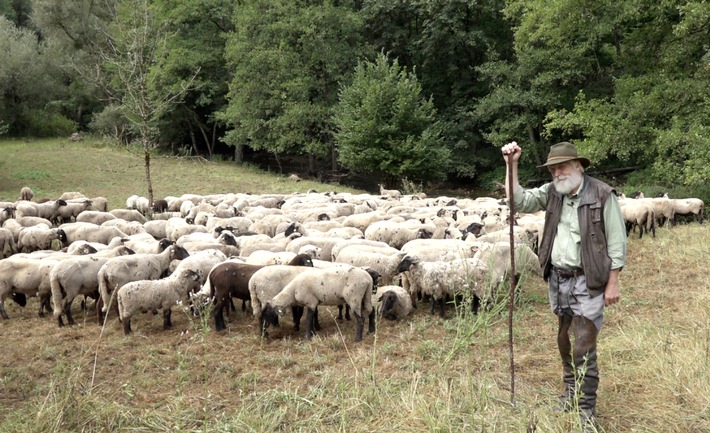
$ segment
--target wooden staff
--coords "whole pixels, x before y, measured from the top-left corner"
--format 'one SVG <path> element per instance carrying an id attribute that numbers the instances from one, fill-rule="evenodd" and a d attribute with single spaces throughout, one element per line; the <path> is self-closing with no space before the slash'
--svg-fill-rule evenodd
<path id="1" fill-rule="evenodd" d="M 514 220 L 515 209 L 513 197 L 513 177 L 512 154 L 509 154 L 507 163 L 508 167 L 508 193 L 510 240 L 510 258 L 511 262 L 510 281 L 509 308 L 509 315 L 508 319 L 509 331 L 509 348 L 511 391 L 511 405 L 515 407 L 515 382 L 514 359 L 513 317 L 515 292 L 515 251 L 514 228 L 515 218 Z"/>

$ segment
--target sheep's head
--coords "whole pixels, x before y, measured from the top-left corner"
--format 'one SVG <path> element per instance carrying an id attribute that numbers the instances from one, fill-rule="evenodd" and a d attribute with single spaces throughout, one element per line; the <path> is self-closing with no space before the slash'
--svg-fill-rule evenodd
<path id="1" fill-rule="evenodd" d="M 397 273 L 399 273 L 407 271 L 414 265 L 420 261 L 416 258 L 412 256 L 405 256 L 399 264 L 397 268 Z"/>
<path id="2" fill-rule="evenodd" d="M 474 236 L 479 237 L 482 235 L 483 224 L 476 222 L 474 222 L 465 228 L 464 233 L 472 233 Z"/>
<path id="3" fill-rule="evenodd" d="M 391 311 L 397 303 L 398 299 L 396 293 L 393 291 L 389 290 L 382 295 L 380 299 L 381 302 L 380 315 L 390 320 L 396 320 L 397 317 Z"/>
<path id="4" fill-rule="evenodd" d="M 56 232 L 57 238 L 63 246 L 68 241 L 67 236 L 64 230 L 62 229 L 56 229 Z"/>
<path id="5" fill-rule="evenodd" d="M 158 243 L 158 252 L 162 252 L 170 246 L 176 243 L 166 238 L 162 238 Z"/>
<path id="6" fill-rule="evenodd" d="M 433 235 L 433 234 L 430 230 L 422 228 L 420 228 L 417 233 L 417 238 L 420 239 L 431 239 Z"/>
<path id="7" fill-rule="evenodd" d="M 294 266 L 299 266 L 314 267 L 313 262 L 311 257 L 307 254 L 301 253 L 303 254 L 298 254 L 287 264 Z"/>
<path id="8" fill-rule="evenodd" d="M 170 255 L 170 259 L 173 260 L 182 260 L 188 257 L 189 257 L 189 255 L 188 251 L 184 248 L 178 245 L 175 244 L 170 246 L 171 250 Z"/>

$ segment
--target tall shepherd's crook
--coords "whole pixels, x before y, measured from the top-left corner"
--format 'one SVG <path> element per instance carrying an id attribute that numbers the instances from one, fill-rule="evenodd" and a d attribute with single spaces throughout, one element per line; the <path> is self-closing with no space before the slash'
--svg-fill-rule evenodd
<path id="1" fill-rule="evenodd" d="M 511 405 L 515 407 L 515 383 L 514 360 L 513 321 L 513 316 L 515 292 L 515 274 L 515 261 L 514 220 L 515 209 L 513 197 L 513 178 L 512 155 L 508 155 L 507 166 L 508 164 L 508 193 L 510 240 L 510 257 L 511 263 L 510 282 L 509 305 L 509 317 L 508 317 L 510 373 Z"/>

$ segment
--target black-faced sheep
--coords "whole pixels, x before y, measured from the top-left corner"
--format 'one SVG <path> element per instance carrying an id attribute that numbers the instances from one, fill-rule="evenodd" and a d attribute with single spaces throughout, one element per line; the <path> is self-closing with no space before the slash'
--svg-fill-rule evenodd
<path id="1" fill-rule="evenodd" d="M 284 316 L 287 308 L 300 305 L 307 309 L 305 339 L 310 340 L 313 335 L 316 309 L 320 305 L 338 305 L 347 304 L 355 315 L 357 323 L 355 341 L 361 341 L 363 337 L 364 320 L 365 316 L 369 316 L 369 332 L 375 332 L 375 312 L 372 305 L 372 291 L 376 278 L 364 269 L 352 267 L 347 269 L 336 267 L 332 268 L 307 270 L 295 277 L 283 290 L 264 306 L 264 320 L 270 323 L 274 323 L 278 316 Z"/>
<path id="2" fill-rule="evenodd" d="M 100 298 L 97 303 L 97 313 L 99 324 L 103 324 L 105 314 L 109 309 L 116 310 L 115 305 L 112 301 L 115 291 L 128 282 L 141 280 L 158 279 L 168 268 L 172 260 L 181 260 L 189 256 L 188 252 L 183 248 L 176 245 L 172 245 L 160 254 L 137 254 L 112 258 L 102 266 L 98 274 Z"/>
<path id="3" fill-rule="evenodd" d="M 67 223 L 73 220 L 75 221 L 78 215 L 92 206 L 92 202 L 89 200 L 82 200 L 78 202 L 67 201 L 66 205 L 58 207 L 51 216 L 50 220 L 57 224 Z"/>
<path id="4" fill-rule="evenodd" d="M 412 240 L 417 239 L 424 239 L 431 238 L 433 234 L 433 230 L 427 227 L 415 228 L 409 227 L 390 221 L 382 221 L 371 224 L 365 231 L 365 238 L 371 240 L 384 242 L 394 248 L 401 249 L 403 245 Z"/>
<path id="5" fill-rule="evenodd" d="M 17 252 L 17 246 L 14 239 L 13 233 L 9 230 L 5 228 L 0 228 L 0 259 L 3 259 L 9 257 Z"/>
<path id="6" fill-rule="evenodd" d="M 146 280 L 130 282 L 122 286 L 117 293 L 119 316 L 122 322 L 125 335 L 131 331 L 131 318 L 138 312 L 145 312 L 162 309 L 164 321 L 163 328 L 167 330 L 172 326 L 171 317 L 171 307 L 180 303 L 187 305 L 189 298 L 189 294 L 199 289 L 203 277 L 202 272 L 187 269 L 160 280 Z"/>
<path id="7" fill-rule="evenodd" d="M 389 320 L 399 320 L 409 315 L 413 310 L 413 306 L 410 295 L 403 287 L 389 285 L 391 286 L 379 286 L 374 296 L 375 302 L 378 306 L 377 311 L 378 315 Z"/>
<path id="8" fill-rule="evenodd" d="M 68 324 L 73 326 L 75 322 L 71 310 L 72 303 L 77 296 L 82 295 L 98 300 L 99 296 L 98 290 L 99 286 L 98 275 L 101 268 L 111 257 L 133 254 L 132 250 L 123 246 L 105 250 L 100 253 L 63 260 L 53 267 L 49 274 L 49 278 L 54 308 L 54 316 L 57 320 L 59 328 L 63 326 L 62 314 L 66 315 Z"/>
<path id="9" fill-rule="evenodd" d="M 67 241 L 67 237 L 65 232 L 61 229 L 47 227 L 43 225 L 26 227 L 20 231 L 17 244 L 18 251 L 23 252 L 30 252 L 40 250 L 50 250 L 54 240 L 58 240 L 60 244 L 60 249 Z"/>
<path id="10" fill-rule="evenodd" d="M 249 290 L 249 281 L 254 274 L 265 266 L 230 262 L 220 264 L 213 268 L 209 275 L 207 284 L 209 284 L 210 292 L 210 298 L 214 299 L 213 315 L 215 319 L 215 327 L 218 332 L 226 328 L 223 313 L 224 307 L 230 302 L 232 297 L 245 301 L 249 301 L 251 297 Z M 297 256 L 287 265 L 294 266 L 312 266 L 312 260 L 308 255 L 302 254 Z"/>

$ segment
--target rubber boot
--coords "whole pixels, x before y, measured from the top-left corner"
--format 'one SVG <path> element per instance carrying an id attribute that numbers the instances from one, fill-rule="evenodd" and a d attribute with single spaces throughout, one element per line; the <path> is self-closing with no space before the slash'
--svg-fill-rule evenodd
<path id="1" fill-rule="evenodd" d="M 583 317 L 574 317 L 570 328 L 575 338 L 572 355 L 574 363 L 574 369 L 579 392 L 576 406 L 579 416 L 579 428 L 575 432 L 589 433 L 598 432 L 599 428 L 595 420 L 597 392 L 599 380 L 596 346 L 598 331 L 594 323 Z"/>

